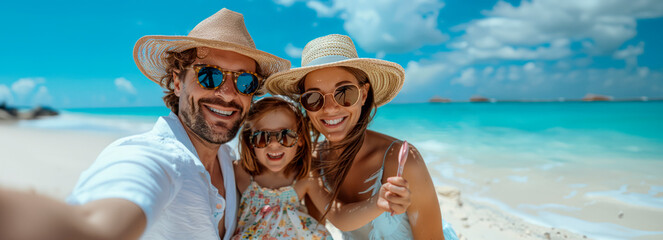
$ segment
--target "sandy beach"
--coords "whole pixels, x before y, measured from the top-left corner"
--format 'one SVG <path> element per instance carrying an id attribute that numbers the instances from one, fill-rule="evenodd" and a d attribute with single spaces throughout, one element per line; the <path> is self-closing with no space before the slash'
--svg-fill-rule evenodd
<path id="1" fill-rule="evenodd" d="M 108 144 L 127 133 L 118 134 L 79 130 L 54 130 L 20 126 L 15 123 L 1 123 L 0 128 L 0 150 L 2 157 L 0 164 L 0 186 L 26 191 L 30 191 L 63 200 L 73 188 L 81 172 L 87 168 Z M 480 188 L 436 183 L 438 198 L 444 219 L 453 226 L 460 239 L 480 240 L 485 239 L 592 239 L 596 236 L 600 239 L 612 239 L 599 234 L 593 236 L 579 233 L 573 229 L 573 221 L 553 227 L 548 223 L 537 222 L 507 210 L 498 203 L 475 197 Z M 651 220 L 660 215 L 660 211 L 639 207 L 630 207 L 604 201 L 588 207 L 580 213 L 583 219 L 594 219 L 598 222 L 603 222 L 607 218 L 614 218 L 614 222 L 621 222 L 626 226 L 632 226 L 655 230 L 659 229 L 660 223 Z M 529 179 L 528 183 L 514 188 L 506 184 L 500 184 L 496 181 L 487 181 L 481 185 L 491 186 L 491 191 L 500 192 L 502 199 L 527 199 L 543 190 L 554 191 L 563 186 L 550 186 L 548 182 L 538 181 L 536 174 L 530 174 L 522 170 L 519 174 Z M 499 176 L 508 179 L 512 172 L 481 172 L 486 169 L 477 168 L 471 170 L 475 175 L 488 177 Z M 438 170 L 440 162 L 428 164 L 431 175 L 437 179 L 443 179 Z M 660 239 L 660 235 L 635 236 L 631 239 Z M 542 206 L 562 206 L 562 203 L 549 202 L 542 201 Z M 425 150 L 423 143 L 419 148 Z"/>
<path id="2" fill-rule="evenodd" d="M 451 223 L 460 240 L 473 240 L 477 239 L 481 240 L 496 239 L 540 239 L 544 240 L 557 239 L 590 239 L 585 235 L 578 234 L 565 229 L 546 227 L 530 223 L 522 219 L 500 210 L 493 206 L 482 204 L 476 202 L 462 197 L 461 191 L 454 187 L 448 186 L 437 186 L 436 188 L 443 217 L 447 221 Z"/>
<path id="3" fill-rule="evenodd" d="M 2 154 L 0 162 L 0 186 L 35 192 L 59 199 L 64 200 L 74 187 L 81 172 L 87 168 L 96 158 L 99 153 L 109 144 L 120 136 L 118 135 L 79 131 L 40 129 L 19 127 L 14 123 L 0 123 L 0 150 Z"/>

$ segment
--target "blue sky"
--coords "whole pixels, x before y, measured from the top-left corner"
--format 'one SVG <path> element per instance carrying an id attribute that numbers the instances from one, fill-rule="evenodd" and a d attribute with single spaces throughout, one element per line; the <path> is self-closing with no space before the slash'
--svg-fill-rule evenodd
<path id="1" fill-rule="evenodd" d="M 350 35 L 357 46 L 360 57 L 380 58 L 398 63 L 406 69 L 406 83 L 394 102 L 425 102 L 434 95 L 462 101 L 476 95 L 499 99 L 578 99 L 589 93 L 609 95 L 616 98 L 663 97 L 663 30 L 663 0 L 602 0 L 462 1 L 416 0 L 408 1 L 386 0 L 312 0 L 193 1 L 92 1 L 42 1 L 23 3 L 12 1 L 4 3 L 0 9 L 0 24 L 2 55 L 0 62 L 0 101 L 21 106 L 48 105 L 58 108 L 146 106 L 161 106 L 162 90 L 139 72 L 132 58 L 132 50 L 135 42 L 144 35 L 185 35 L 200 21 L 224 7 L 244 14 L 247 27 L 258 48 L 290 60 L 294 67 L 300 66 L 300 51 L 310 39 L 333 33 Z"/>

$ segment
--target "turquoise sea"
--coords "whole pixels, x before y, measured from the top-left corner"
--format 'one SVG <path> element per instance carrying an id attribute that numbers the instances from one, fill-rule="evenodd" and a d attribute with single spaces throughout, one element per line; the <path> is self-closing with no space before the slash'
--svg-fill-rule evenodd
<path id="1" fill-rule="evenodd" d="M 439 103 L 389 104 L 379 108 L 370 128 L 410 142 L 422 153 L 436 185 L 451 185 L 461 189 L 463 197 L 482 204 L 488 204 L 539 225 L 562 228 L 600 239 L 663 239 L 663 101 L 647 102 L 556 102 L 534 103 Z M 67 109 L 58 117 L 20 123 L 26 127 L 105 132 L 120 135 L 126 135 L 148 131 L 158 116 L 168 114 L 169 110 L 164 107 L 141 107 L 136 108 Z"/>

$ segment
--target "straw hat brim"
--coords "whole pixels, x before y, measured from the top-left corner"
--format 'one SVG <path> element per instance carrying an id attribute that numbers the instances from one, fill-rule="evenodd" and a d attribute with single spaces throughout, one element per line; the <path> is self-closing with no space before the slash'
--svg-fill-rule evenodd
<path id="1" fill-rule="evenodd" d="M 353 58 L 351 59 L 318 65 L 302 67 L 280 72 L 270 76 L 265 83 L 265 87 L 270 94 L 275 95 L 285 95 L 297 100 L 300 93 L 298 87 L 299 82 L 309 73 L 316 70 L 332 67 L 350 67 L 362 70 L 367 74 L 369 83 L 373 89 L 375 103 L 378 107 L 391 101 L 399 92 L 403 86 L 405 75 L 404 69 L 398 64 L 391 62 L 377 59 L 365 58 Z"/>
<path id="2" fill-rule="evenodd" d="M 291 65 L 289 61 L 263 51 L 237 44 L 215 40 L 204 39 L 184 36 L 165 36 L 156 35 L 152 36 L 144 36 L 137 41 L 134 48 L 134 60 L 141 72 L 151 80 L 161 85 L 160 80 L 166 73 L 166 69 L 168 65 L 166 61 L 167 52 L 171 51 L 180 52 L 189 49 L 199 47 L 206 47 L 223 50 L 232 51 L 251 58 L 255 60 L 259 66 L 260 72 L 258 73 L 264 77 L 269 76 L 277 72 L 289 69 Z"/>

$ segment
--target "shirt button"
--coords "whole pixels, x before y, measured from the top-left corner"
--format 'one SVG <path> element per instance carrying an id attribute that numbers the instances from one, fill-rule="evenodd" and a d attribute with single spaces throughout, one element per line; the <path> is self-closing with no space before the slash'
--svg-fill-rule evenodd
<path id="1" fill-rule="evenodd" d="M 216 205 L 216 208 L 219 209 L 223 208 L 223 205 L 219 203 L 219 204 Z"/>

